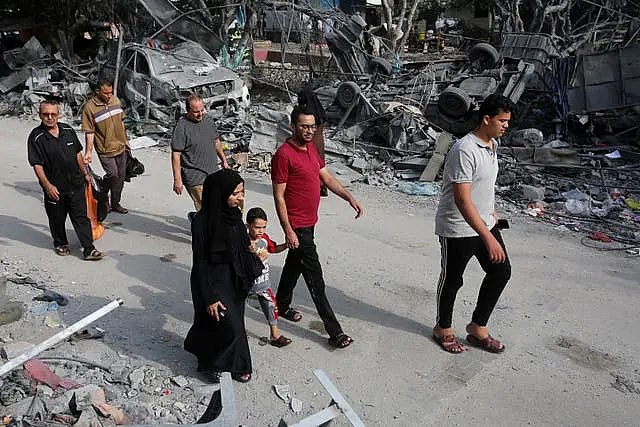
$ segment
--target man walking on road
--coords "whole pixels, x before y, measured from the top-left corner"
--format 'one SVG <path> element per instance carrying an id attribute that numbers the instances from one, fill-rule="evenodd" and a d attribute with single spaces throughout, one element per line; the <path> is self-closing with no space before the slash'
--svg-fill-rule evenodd
<path id="1" fill-rule="evenodd" d="M 361 206 L 327 169 L 312 142 L 316 126 L 314 113 L 305 106 L 296 106 L 291 114 L 291 126 L 293 133 L 276 152 L 272 160 L 272 184 L 277 213 L 284 232 L 289 250 L 281 275 L 276 297 L 278 309 L 281 317 L 294 322 L 300 321 L 303 315 L 291 307 L 293 292 L 299 276 L 303 276 L 319 315 L 329 336 L 329 343 L 336 348 L 345 348 L 353 342 L 352 338 L 344 333 L 327 299 L 322 270 L 314 241 L 314 227 L 317 222 L 321 183 L 350 204 L 356 212 L 356 219 L 363 215 Z"/>
<path id="2" fill-rule="evenodd" d="M 511 274 L 511 267 L 500 231 L 494 206 L 495 194 L 494 187 L 498 171 L 497 148 L 496 138 L 503 136 L 508 127 L 514 103 L 502 95 L 489 95 L 479 108 L 480 125 L 476 129 L 459 140 L 451 149 L 445 161 L 443 177 L 442 193 L 436 216 L 435 230 L 441 245 L 441 273 L 437 290 L 437 320 L 433 332 L 434 339 L 448 353 L 462 353 L 465 349 L 454 333 L 452 327 L 452 316 L 456 294 L 463 284 L 463 275 L 470 258 L 475 256 L 486 274 L 481 285 L 476 306 L 471 321 L 466 327 L 468 344 L 496 353 L 504 351 L 505 346 L 488 333 L 487 322 Z"/>
<path id="3" fill-rule="evenodd" d="M 87 164 L 91 163 L 94 146 L 105 173 L 104 179 L 105 185 L 109 190 L 111 196 L 110 211 L 122 214 L 129 213 L 120 203 L 126 175 L 126 157 L 127 137 L 123 120 L 124 114 L 119 99 L 113 95 L 113 83 L 108 80 L 101 80 L 98 84 L 96 96 L 90 99 L 85 106 L 82 115 L 82 129 L 85 133 L 85 153 L 84 160 Z"/>
<path id="4" fill-rule="evenodd" d="M 34 171 L 44 192 L 45 210 L 49 220 L 49 225 L 56 253 L 62 257 L 70 254 L 65 225 L 68 214 L 82 246 L 85 260 L 99 260 L 105 255 L 93 246 L 91 225 L 87 213 L 87 204 L 85 196 L 85 181 L 91 186 L 91 179 L 87 171 L 81 151 L 82 147 L 73 129 L 69 125 L 57 122 L 59 112 L 58 105 L 53 101 L 43 101 L 40 106 L 41 125 L 32 130 L 28 138 L 28 160 Z"/>
<path id="5" fill-rule="evenodd" d="M 198 94 L 192 94 L 186 98 L 187 113 L 177 123 L 173 133 L 171 144 L 172 153 L 171 160 L 174 181 L 172 191 L 181 196 L 184 186 L 193 200 L 196 211 L 200 211 L 202 199 L 202 191 L 204 180 L 208 175 L 217 171 L 219 167 L 217 160 L 219 157 L 223 168 L 229 168 L 226 157 L 223 151 L 216 126 L 212 119 L 205 115 L 205 109 L 203 100 Z"/>

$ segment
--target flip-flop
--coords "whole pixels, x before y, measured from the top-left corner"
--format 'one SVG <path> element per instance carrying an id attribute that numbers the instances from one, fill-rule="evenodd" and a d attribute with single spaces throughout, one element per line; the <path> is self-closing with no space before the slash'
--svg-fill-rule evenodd
<path id="1" fill-rule="evenodd" d="M 440 346 L 443 350 L 449 353 L 454 354 L 459 354 L 464 353 L 465 349 L 463 345 L 455 335 L 446 335 L 441 337 L 433 334 L 433 338 Z"/>
<path id="2" fill-rule="evenodd" d="M 288 345 L 292 342 L 292 340 L 282 335 L 281 335 L 276 339 L 271 340 L 270 339 L 269 344 L 276 347 L 281 348 Z"/>
<path id="3" fill-rule="evenodd" d="M 292 308 L 287 309 L 285 312 L 280 314 L 280 317 L 284 317 L 283 318 L 292 322 L 298 322 L 303 319 L 302 318 L 302 313 Z"/>
<path id="4" fill-rule="evenodd" d="M 505 350 L 505 346 L 498 340 L 489 335 L 485 338 L 481 339 L 470 334 L 468 334 L 466 339 L 472 346 L 477 347 L 489 352 L 494 353 L 501 353 Z"/>
<path id="5" fill-rule="evenodd" d="M 67 256 L 70 254 L 70 250 L 68 246 L 67 245 L 63 245 L 55 248 L 55 251 L 57 255 L 62 256 Z"/>
<path id="6" fill-rule="evenodd" d="M 93 249 L 90 253 L 84 256 L 84 259 L 87 260 L 93 261 L 102 259 L 104 257 L 104 253 L 97 250 L 98 249 Z"/>

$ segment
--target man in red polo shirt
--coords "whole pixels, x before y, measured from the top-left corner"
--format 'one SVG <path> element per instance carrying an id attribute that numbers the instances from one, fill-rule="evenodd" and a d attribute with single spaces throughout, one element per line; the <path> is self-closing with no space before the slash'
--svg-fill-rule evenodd
<path id="1" fill-rule="evenodd" d="M 272 184 L 277 213 L 284 232 L 289 250 L 282 272 L 276 296 L 279 315 L 288 320 L 296 322 L 301 320 L 302 314 L 291 307 L 293 292 L 300 274 L 303 276 L 319 315 L 329 336 L 329 343 L 336 348 L 345 348 L 353 342 L 352 338 L 344 333 L 330 305 L 325 293 L 325 285 L 321 266 L 314 241 L 314 228 L 318 218 L 318 208 L 320 200 L 320 185 L 324 184 L 328 189 L 348 202 L 356 212 L 356 219 L 362 215 L 362 208 L 353 197 L 326 168 L 312 141 L 316 127 L 315 118 L 312 111 L 304 106 L 296 106 L 291 114 L 291 126 L 293 133 L 276 152 L 272 160 Z"/>

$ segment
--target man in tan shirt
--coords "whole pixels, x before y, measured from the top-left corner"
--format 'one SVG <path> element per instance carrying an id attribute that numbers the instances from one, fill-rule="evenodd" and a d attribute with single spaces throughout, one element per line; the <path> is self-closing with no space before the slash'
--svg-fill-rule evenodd
<path id="1" fill-rule="evenodd" d="M 95 148 L 102 166 L 105 172 L 104 181 L 111 195 L 110 211 L 125 214 L 129 211 L 120 204 L 121 194 L 125 183 L 127 138 L 123 121 L 124 115 L 119 99 L 113 95 L 113 83 L 108 80 L 101 80 L 98 85 L 96 95 L 88 101 L 84 108 L 82 116 L 82 129 L 85 134 L 85 151 L 84 160 L 86 164 L 91 163 L 93 150 Z"/>

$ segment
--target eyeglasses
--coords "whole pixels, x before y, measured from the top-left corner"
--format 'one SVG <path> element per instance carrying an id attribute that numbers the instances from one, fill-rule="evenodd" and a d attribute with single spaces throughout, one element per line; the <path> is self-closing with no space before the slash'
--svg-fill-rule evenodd
<path id="1" fill-rule="evenodd" d="M 58 113 L 41 113 L 41 116 L 48 117 L 57 117 L 58 115 Z"/>
<path id="2" fill-rule="evenodd" d="M 303 130 L 315 130 L 317 128 L 316 125 L 298 125 L 299 128 Z"/>

